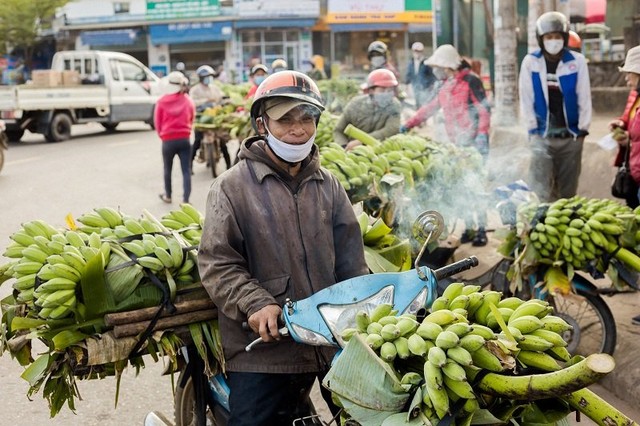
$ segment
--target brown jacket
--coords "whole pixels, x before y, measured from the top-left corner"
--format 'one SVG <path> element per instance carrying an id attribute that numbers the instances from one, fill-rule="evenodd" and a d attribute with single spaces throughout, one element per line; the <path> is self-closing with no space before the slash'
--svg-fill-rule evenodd
<path id="1" fill-rule="evenodd" d="M 252 314 L 268 304 L 283 305 L 285 299 L 299 300 L 339 281 L 368 273 L 358 223 L 346 193 L 337 180 L 327 171 L 320 168 L 317 147 L 303 164 L 303 170 L 294 178 L 279 170 L 266 154 L 264 140 L 258 136 L 243 141 L 237 164 L 215 180 L 209 192 L 203 234 L 198 253 L 199 270 L 203 284 L 219 310 L 219 322 L 227 369 L 231 371 L 278 373 L 318 372 L 327 368 L 335 351 L 330 348 L 321 349 L 285 340 L 279 342 L 259 345 L 251 352 L 244 352 L 245 346 L 258 336 L 252 332 L 243 331 L 241 325 Z"/>

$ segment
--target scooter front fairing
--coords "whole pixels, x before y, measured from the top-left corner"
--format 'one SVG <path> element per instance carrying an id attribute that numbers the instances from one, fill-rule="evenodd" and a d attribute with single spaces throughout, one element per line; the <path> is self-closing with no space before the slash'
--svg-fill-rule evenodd
<path id="1" fill-rule="evenodd" d="M 285 304 L 283 315 L 286 327 L 294 340 L 301 343 L 319 346 L 345 346 L 339 332 L 346 328 L 354 327 L 356 314 L 360 311 L 371 313 L 376 306 L 385 303 L 392 304 L 400 314 L 406 313 L 415 314 L 431 305 L 437 295 L 435 278 L 431 270 L 422 266 L 419 271 L 415 269 L 397 273 L 379 273 L 356 277 L 340 282 L 320 291 L 305 299 L 298 301 L 289 301 Z"/>

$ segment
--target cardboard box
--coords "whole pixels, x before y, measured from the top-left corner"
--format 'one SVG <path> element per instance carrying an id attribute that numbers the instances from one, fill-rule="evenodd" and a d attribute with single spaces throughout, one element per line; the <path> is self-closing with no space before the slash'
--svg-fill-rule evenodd
<path id="1" fill-rule="evenodd" d="M 70 86 L 79 85 L 81 84 L 81 80 L 79 72 L 75 70 L 64 70 L 62 73 L 62 85 L 65 86 Z"/>
<path id="2" fill-rule="evenodd" d="M 62 74 L 60 71 L 50 70 L 33 70 L 31 76 L 33 85 L 41 87 L 54 87 L 62 85 Z"/>

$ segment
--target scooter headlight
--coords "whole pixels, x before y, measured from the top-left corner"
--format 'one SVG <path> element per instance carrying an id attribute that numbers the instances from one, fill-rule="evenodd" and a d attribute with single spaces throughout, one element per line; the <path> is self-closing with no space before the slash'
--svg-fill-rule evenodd
<path id="1" fill-rule="evenodd" d="M 342 348 L 346 344 L 341 337 L 341 331 L 345 329 L 354 327 L 356 323 L 356 314 L 361 311 L 372 312 L 376 306 L 386 303 L 393 304 L 395 287 L 391 284 L 382 288 L 378 292 L 367 298 L 352 304 L 324 304 L 318 307 L 319 311 L 337 342 Z"/>

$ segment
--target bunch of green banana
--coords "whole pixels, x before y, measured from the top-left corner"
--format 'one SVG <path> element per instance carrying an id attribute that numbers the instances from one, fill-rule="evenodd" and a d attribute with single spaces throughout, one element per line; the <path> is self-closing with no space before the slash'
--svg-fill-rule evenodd
<path id="1" fill-rule="evenodd" d="M 321 164 L 331 172 L 347 190 L 360 187 L 366 187 L 371 181 L 370 171 L 371 162 L 366 159 L 362 156 L 364 152 L 370 150 L 373 155 L 371 147 L 360 146 L 353 150 L 348 152 L 335 143 L 329 143 L 320 149 L 321 157 Z"/>
<path id="2" fill-rule="evenodd" d="M 168 229 L 171 230 L 178 231 L 189 244 L 196 246 L 199 244 L 202 234 L 202 227 L 204 223 L 204 216 L 190 204 L 184 203 L 180 205 L 180 210 L 172 210 L 161 218 L 160 223 Z"/>
<path id="3" fill-rule="evenodd" d="M 618 237 L 624 232 L 625 228 L 623 217 L 629 217 L 630 209 L 612 200 L 589 199 L 577 196 L 569 199 L 560 199 L 550 204 L 542 218 L 533 224 L 529 234 L 529 240 L 541 258 L 556 262 L 561 261 L 570 264 L 575 268 L 582 269 L 590 262 L 598 259 L 607 252 L 609 244 L 619 244 Z"/>
<path id="4" fill-rule="evenodd" d="M 333 142 L 333 129 L 334 129 L 338 119 L 338 117 L 334 115 L 327 111 L 324 111 L 320 116 L 320 117 L 316 132 L 315 143 L 319 148 L 321 148 Z"/>

